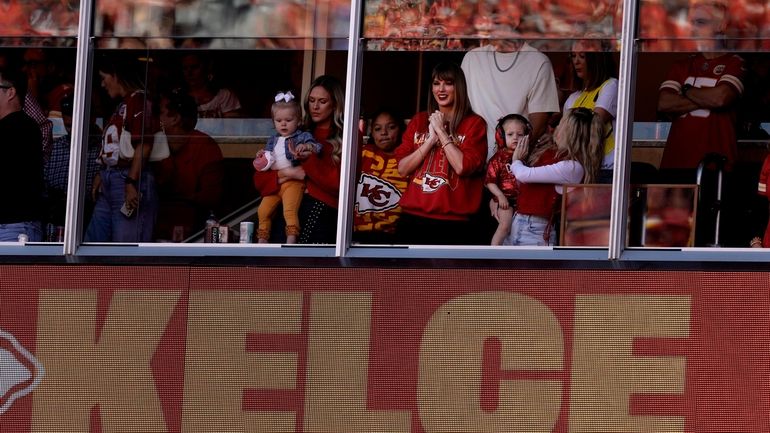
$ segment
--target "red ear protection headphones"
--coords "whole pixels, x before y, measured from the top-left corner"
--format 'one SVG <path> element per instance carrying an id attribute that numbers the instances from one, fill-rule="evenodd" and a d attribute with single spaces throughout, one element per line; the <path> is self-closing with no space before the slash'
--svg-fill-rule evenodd
<path id="1" fill-rule="evenodd" d="M 505 146 L 505 132 L 502 126 L 509 120 L 517 120 L 525 125 L 524 134 L 528 135 L 532 132 L 532 128 L 531 124 L 527 118 L 519 114 L 509 114 L 499 119 L 497 125 L 495 129 L 495 141 L 498 147 L 501 148 Z"/>

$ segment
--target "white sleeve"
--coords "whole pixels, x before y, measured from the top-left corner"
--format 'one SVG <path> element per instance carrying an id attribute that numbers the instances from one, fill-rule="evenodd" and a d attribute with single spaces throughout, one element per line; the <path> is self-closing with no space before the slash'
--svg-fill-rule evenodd
<path id="1" fill-rule="evenodd" d="M 602 108 L 605 110 L 615 119 L 617 111 L 618 87 L 618 81 L 612 77 L 608 83 L 604 85 L 599 93 L 595 106 L 595 107 Z"/>
<path id="2" fill-rule="evenodd" d="M 581 183 L 584 175 L 584 170 L 582 166 L 579 162 L 572 160 L 568 160 L 560 161 L 554 164 L 536 167 L 528 167 L 519 160 L 515 160 L 511 165 L 511 171 L 518 182 L 527 183 L 545 183 L 561 185 L 564 184 L 576 184 Z"/>

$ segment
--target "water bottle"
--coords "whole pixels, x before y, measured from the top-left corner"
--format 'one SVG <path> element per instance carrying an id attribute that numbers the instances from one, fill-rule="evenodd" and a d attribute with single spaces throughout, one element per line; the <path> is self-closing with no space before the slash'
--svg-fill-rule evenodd
<path id="1" fill-rule="evenodd" d="M 205 226 L 205 230 L 204 243 L 219 243 L 219 223 L 212 211 L 206 221 Z"/>

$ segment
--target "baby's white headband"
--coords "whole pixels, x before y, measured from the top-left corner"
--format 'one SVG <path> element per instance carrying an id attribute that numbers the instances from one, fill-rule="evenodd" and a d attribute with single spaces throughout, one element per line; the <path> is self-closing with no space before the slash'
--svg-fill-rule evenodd
<path id="1" fill-rule="evenodd" d="M 275 96 L 275 102 L 286 101 L 284 102 L 289 102 L 293 100 L 295 96 L 290 92 L 292 91 L 287 91 L 286 93 L 280 92 Z"/>

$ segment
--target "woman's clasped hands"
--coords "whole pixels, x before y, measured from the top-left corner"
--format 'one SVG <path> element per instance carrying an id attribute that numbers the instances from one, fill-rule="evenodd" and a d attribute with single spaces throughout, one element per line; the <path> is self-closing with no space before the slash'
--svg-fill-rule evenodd
<path id="1" fill-rule="evenodd" d="M 443 112 L 437 110 L 429 116 L 429 133 L 430 131 L 429 140 L 434 137 L 435 141 L 431 144 L 441 143 L 449 139 L 449 135 L 447 131 Z"/>

